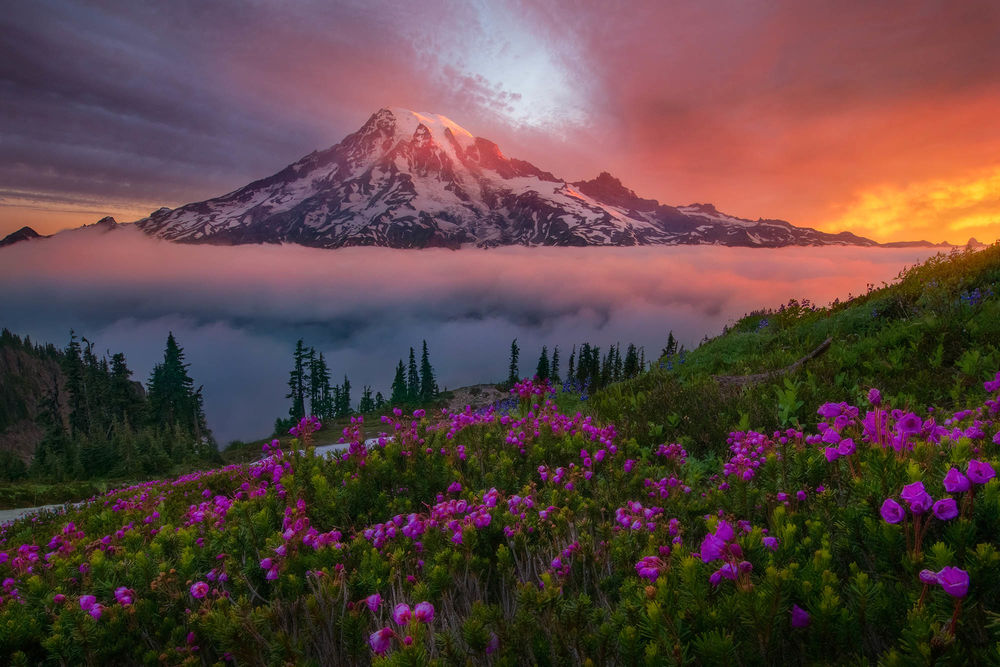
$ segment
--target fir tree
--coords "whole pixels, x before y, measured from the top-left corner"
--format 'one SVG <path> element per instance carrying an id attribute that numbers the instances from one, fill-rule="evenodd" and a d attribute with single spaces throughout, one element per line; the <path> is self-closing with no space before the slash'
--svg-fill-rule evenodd
<path id="1" fill-rule="evenodd" d="M 367 385 L 363 387 L 363 391 L 361 399 L 360 399 L 358 411 L 363 414 L 372 413 L 375 409 L 375 401 L 372 394 L 372 388 Z"/>
<path id="2" fill-rule="evenodd" d="M 661 353 L 661 357 L 665 356 L 668 357 L 672 356 L 678 352 L 678 345 L 672 330 L 670 330 L 666 346 L 663 349 Z"/>
<path id="3" fill-rule="evenodd" d="M 512 387 L 520 380 L 519 373 L 519 366 L 518 362 L 519 354 L 519 348 L 517 344 L 517 340 L 515 337 L 511 344 L 510 353 L 509 370 L 507 384 Z"/>
<path id="4" fill-rule="evenodd" d="M 437 396 L 438 390 L 433 369 L 429 361 L 429 356 L 427 343 L 424 339 L 422 346 L 422 350 L 420 370 L 420 400 L 426 402 L 432 400 Z"/>
<path id="5" fill-rule="evenodd" d="M 375 397 L 375 401 L 374 410 L 379 411 L 383 409 L 386 405 L 385 399 L 381 392 L 376 392 Z"/>
<path id="6" fill-rule="evenodd" d="M 614 349 L 613 374 L 614 381 L 619 383 L 623 378 L 623 361 L 620 350 L 620 343 L 617 343 Z"/>
<path id="7" fill-rule="evenodd" d="M 153 423 L 164 425 L 177 425 L 196 437 L 207 434 L 204 418 L 201 393 L 201 387 L 195 392 L 192 378 L 187 373 L 189 364 L 184 363 L 184 351 L 177 343 L 171 332 L 168 336 L 163 362 L 155 366 L 148 384 L 148 396 Z"/>
<path id="8" fill-rule="evenodd" d="M 551 362 L 550 375 L 551 378 L 554 383 L 560 383 L 559 370 L 559 349 L 557 345 L 553 351 Z"/>
<path id="9" fill-rule="evenodd" d="M 306 371 L 305 367 L 306 353 L 303 340 L 299 339 L 296 344 L 293 360 L 293 367 L 288 381 L 289 393 L 285 396 L 293 401 L 289 411 L 289 416 L 294 420 L 302 419 L 305 415 L 305 399 Z"/>
<path id="10" fill-rule="evenodd" d="M 547 346 L 543 345 L 542 351 L 536 366 L 536 370 L 535 375 L 541 380 L 548 379 L 550 372 L 550 367 L 548 355 Z"/>
<path id="11" fill-rule="evenodd" d="M 416 403 L 420 398 L 420 379 L 416 362 L 414 349 L 411 347 L 409 351 L 409 358 L 407 376 L 407 395 L 409 403 Z"/>
<path id="12" fill-rule="evenodd" d="M 633 378 L 639 374 L 639 357 L 635 345 L 630 343 L 627 349 L 622 371 L 625 378 Z"/>
<path id="13" fill-rule="evenodd" d="M 330 410 L 329 403 L 331 390 L 330 385 L 330 374 L 323 353 L 315 354 L 314 350 L 310 347 L 309 362 L 309 379 L 310 413 L 325 418 Z"/>
<path id="14" fill-rule="evenodd" d="M 568 365 L 567 379 L 571 382 L 576 379 L 575 361 L 576 351 L 576 346 L 575 343 L 572 347 Z"/>
<path id="15" fill-rule="evenodd" d="M 391 388 L 390 403 L 393 405 L 399 405 L 407 402 L 408 398 L 408 390 L 406 380 L 406 370 L 402 359 L 400 359 L 397 366 Z"/>
<path id="16" fill-rule="evenodd" d="M 340 388 L 337 412 L 337 417 L 342 417 L 351 415 L 353 411 L 351 407 L 351 396 L 350 398 L 351 386 L 349 380 L 346 374 L 345 374 L 343 383 Z"/>

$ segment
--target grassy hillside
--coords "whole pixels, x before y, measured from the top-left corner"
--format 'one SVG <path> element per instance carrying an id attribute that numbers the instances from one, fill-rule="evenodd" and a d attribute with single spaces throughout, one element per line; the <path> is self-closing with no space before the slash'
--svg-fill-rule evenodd
<path id="1" fill-rule="evenodd" d="M 792 302 L 778 311 L 759 311 L 743 317 L 724 334 L 685 354 L 659 361 L 651 372 L 598 393 L 591 402 L 595 416 L 621 424 L 624 434 L 647 446 L 665 439 L 683 441 L 693 452 L 720 454 L 728 432 L 738 425 L 769 431 L 810 419 L 817 404 L 828 401 L 861 402 L 868 387 L 878 386 L 899 408 L 961 407 L 1000 366 L 1000 245 L 995 244 L 982 251 L 940 255 L 904 272 L 898 281 L 842 303 L 823 308 Z M 820 346 L 829 337 L 831 347 L 793 373 L 737 388 L 717 381 L 712 376 L 742 376 L 784 369 Z"/>
<path id="2" fill-rule="evenodd" d="M 348 423 L 351 450 L 334 462 L 313 456 L 311 423 L 303 423 L 299 441 L 264 446 L 267 458 L 109 492 L 86 505 L 0 528 L 0 662 L 57 664 L 558 665 L 999 664 L 1000 656 L 1000 486 L 1000 416 L 996 298 L 984 295 L 1000 276 L 1000 251 L 996 246 L 977 254 L 935 261 L 907 273 L 902 282 L 829 309 L 793 308 L 746 317 L 725 335 L 629 383 L 611 388 L 584 402 L 527 380 L 516 387 L 521 406 L 513 413 L 391 414 L 378 424 L 390 438 L 370 451 L 361 446 L 367 424 Z M 793 373 L 740 388 L 712 378 L 782 369 L 829 339 L 831 347 Z"/>

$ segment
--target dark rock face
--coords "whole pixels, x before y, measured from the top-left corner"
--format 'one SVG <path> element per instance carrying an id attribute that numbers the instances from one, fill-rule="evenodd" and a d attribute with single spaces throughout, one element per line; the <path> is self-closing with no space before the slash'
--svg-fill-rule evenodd
<path id="1" fill-rule="evenodd" d="M 37 238 L 46 238 L 39 234 L 29 226 L 25 226 L 8 235 L 0 241 L 0 247 L 11 245 L 23 241 L 25 241 Z"/>
<path id="2" fill-rule="evenodd" d="M 445 117 L 397 109 L 382 109 L 371 116 L 364 126 L 333 147 L 313 153 L 273 175 L 215 199 L 157 211 L 135 224 L 148 234 L 174 242 L 218 244 L 293 243 L 314 247 L 381 246 L 404 248 L 523 245 L 528 246 L 611 246 L 705 244 L 770 247 L 789 245 L 877 245 L 872 241 L 849 234 L 828 234 L 775 220 L 750 221 L 722 214 L 709 204 L 673 207 L 639 197 L 606 171 L 594 179 L 570 184 L 522 160 L 507 158 L 493 141 L 474 136 Z"/>

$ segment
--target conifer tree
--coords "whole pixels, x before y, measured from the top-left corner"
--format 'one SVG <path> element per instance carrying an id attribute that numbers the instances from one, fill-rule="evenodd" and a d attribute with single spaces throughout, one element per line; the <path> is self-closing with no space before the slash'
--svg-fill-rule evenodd
<path id="1" fill-rule="evenodd" d="M 547 349 L 547 346 L 543 345 L 542 351 L 536 366 L 536 370 L 535 375 L 541 380 L 548 379 L 550 372 L 550 367 Z"/>
<path id="2" fill-rule="evenodd" d="M 339 395 L 339 399 L 337 413 L 338 418 L 351 415 L 353 411 L 351 407 L 351 397 L 350 399 L 351 386 L 347 375 L 345 374 L 343 383 L 340 388 Z"/>
<path id="3" fill-rule="evenodd" d="M 409 403 L 416 403 L 420 398 L 420 379 L 415 357 L 414 349 L 410 346 L 409 354 L 409 358 L 407 374 L 407 395 Z"/>
<path id="4" fill-rule="evenodd" d="M 314 414 L 320 415 L 324 418 L 331 416 L 333 411 L 332 396 L 329 367 L 326 363 L 323 353 L 320 353 L 318 359 L 317 373 L 319 374 L 320 394 L 319 410 L 314 412 Z"/>
<path id="5" fill-rule="evenodd" d="M 511 344 L 510 353 L 509 370 L 507 382 L 509 386 L 513 387 L 520 379 L 519 374 L 519 366 L 518 362 L 519 354 L 519 348 L 517 344 L 517 340 L 515 337 Z"/>
<path id="6" fill-rule="evenodd" d="M 385 398 L 381 392 L 376 392 L 375 397 L 375 401 L 374 410 L 378 411 L 383 409 L 386 405 Z"/>
<path id="7" fill-rule="evenodd" d="M 399 405 L 408 401 L 408 391 L 406 379 L 406 370 L 402 359 L 400 359 L 397 366 L 391 388 L 390 403 L 393 405 Z"/>
<path id="8" fill-rule="evenodd" d="M 553 382 L 558 384 L 560 382 L 559 371 L 559 349 L 557 345 L 553 351 L 551 362 L 550 375 Z"/>
<path id="9" fill-rule="evenodd" d="M 575 343 L 572 347 L 568 365 L 567 379 L 571 382 L 576 379 L 575 361 L 576 351 L 576 346 Z"/>
<path id="10" fill-rule="evenodd" d="M 672 330 L 670 330 L 668 337 L 667 343 L 665 347 L 661 352 L 661 356 L 672 356 L 678 352 L 678 345 Z"/>
<path id="11" fill-rule="evenodd" d="M 429 401 L 435 398 L 438 393 L 438 389 L 433 369 L 429 361 L 429 356 L 427 342 L 423 339 L 420 372 L 420 397 L 421 401 Z"/>
<path id="12" fill-rule="evenodd" d="M 148 384 L 148 396 L 153 423 L 164 425 L 176 424 L 196 437 L 202 434 L 207 434 L 202 404 L 201 389 L 195 391 L 193 381 L 187 371 L 189 364 L 184 363 L 184 351 L 177 343 L 171 332 L 168 336 L 163 362 L 155 366 Z"/>
<path id="13" fill-rule="evenodd" d="M 630 343 L 627 349 L 622 371 L 625 378 L 631 378 L 637 376 L 639 373 L 639 357 L 635 345 Z"/>
<path id="14" fill-rule="evenodd" d="M 363 388 L 362 396 L 359 403 L 358 411 L 363 414 L 372 413 L 375 409 L 375 401 L 372 394 L 372 387 L 365 385 Z"/>
<path id="15" fill-rule="evenodd" d="M 613 373 L 613 377 L 615 382 L 621 381 L 623 376 L 623 361 L 620 350 L 620 343 L 617 343 L 614 348 Z"/>
<path id="16" fill-rule="evenodd" d="M 293 360 L 293 367 L 288 381 L 289 393 L 285 396 L 293 401 L 289 410 L 289 414 L 292 419 L 297 421 L 305 416 L 306 354 L 303 340 L 299 339 L 296 344 Z"/>

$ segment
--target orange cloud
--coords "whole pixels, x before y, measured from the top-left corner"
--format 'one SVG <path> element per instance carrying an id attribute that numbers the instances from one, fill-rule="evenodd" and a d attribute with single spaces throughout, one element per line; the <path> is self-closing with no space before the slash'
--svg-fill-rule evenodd
<path id="1" fill-rule="evenodd" d="M 911 240 L 921 238 L 936 242 L 947 240 L 954 243 L 964 242 L 967 235 L 976 237 L 979 241 L 990 242 L 1000 239 L 1000 166 L 975 172 L 959 178 L 922 181 L 903 186 L 880 186 L 864 189 L 846 206 L 840 215 L 823 223 L 821 227 L 825 229 L 847 230 L 884 240 Z"/>

